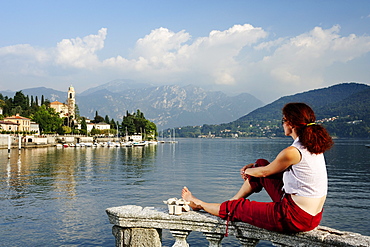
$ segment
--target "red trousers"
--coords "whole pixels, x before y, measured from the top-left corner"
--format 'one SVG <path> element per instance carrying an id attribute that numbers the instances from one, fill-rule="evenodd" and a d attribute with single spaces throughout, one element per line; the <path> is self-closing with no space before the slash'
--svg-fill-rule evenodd
<path id="1" fill-rule="evenodd" d="M 227 201 L 222 203 L 220 208 L 219 215 L 221 218 L 232 221 L 242 221 L 261 228 L 278 232 L 293 233 L 307 231 L 311 230 L 318 226 L 322 218 L 322 212 L 321 212 L 315 216 L 313 216 L 301 209 L 291 198 L 290 194 L 284 194 L 282 177 L 283 173 L 279 173 L 265 178 L 248 177 L 249 182 L 252 186 L 253 192 L 259 192 L 263 187 L 267 191 L 273 202 L 259 202 L 253 201 L 243 198 L 237 200 Z M 256 166 L 264 166 L 270 163 L 266 160 L 260 159 L 256 161 Z"/>

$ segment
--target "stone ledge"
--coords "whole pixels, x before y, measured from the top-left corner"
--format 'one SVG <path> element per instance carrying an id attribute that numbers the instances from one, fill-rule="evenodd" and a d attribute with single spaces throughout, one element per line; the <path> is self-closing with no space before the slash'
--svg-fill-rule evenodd
<path id="1" fill-rule="evenodd" d="M 109 217 L 110 223 L 123 228 L 143 228 L 166 229 L 188 231 L 197 231 L 205 233 L 225 234 L 226 230 L 226 221 L 220 218 L 201 211 L 197 212 L 194 211 L 186 212 L 178 216 L 168 214 L 168 210 L 163 208 L 144 207 L 133 205 L 127 205 L 125 206 L 108 208 L 106 211 Z M 239 238 L 245 238 L 270 241 L 276 244 L 280 244 L 286 246 L 363 246 L 370 246 L 370 237 L 351 232 L 346 232 L 322 226 L 320 226 L 311 231 L 297 234 L 285 234 L 274 232 L 259 228 L 243 222 L 230 222 L 228 231 L 229 235 L 233 235 Z"/>

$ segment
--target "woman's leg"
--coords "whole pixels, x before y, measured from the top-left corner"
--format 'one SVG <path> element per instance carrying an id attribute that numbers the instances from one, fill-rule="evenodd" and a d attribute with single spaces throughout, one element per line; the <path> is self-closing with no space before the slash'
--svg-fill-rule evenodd
<path id="1" fill-rule="evenodd" d="M 244 182 L 240 189 L 230 200 L 236 200 L 242 198 L 246 198 L 250 195 L 255 192 L 259 192 L 264 186 L 265 185 L 261 183 L 261 178 L 256 178 L 249 176 L 248 177 Z M 255 163 L 255 167 L 263 166 L 267 166 L 269 163 L 267 160 L 263 159 L 258 159 Z"/>
<path id="2" fill-rule="evenodd" d="M 281 201 L 281 200 L 284 195 L 284 191 L 282 190 L 283 184 L 283 172 L 275 174 L 274 174 L 267 177 L 256 177 L 248 176 L 247 180 L 248 180 L 251 187 L 252 192 L 258 193 L 259 192 L 264 188 L 272 200 L 272 201 L 277 202 Z M 267 160 L 263 159 L 258 159 L 255 164 L 256 167 L 266 166 L 270 163 Z"/>
<path id="3" fill-rule="evenodd" d="M 230 200 L 236 200 L 241 198 L 245 198 L 252 194 L 253 193 L 253 189 L 251 185 L 250 184 L 248 179 L 246 179 L 243 184 L 239 190 Z"/>
<path id="4" fill-rule="evenodd" d="M 214 203 L 207 203 L 198 199 L 199 198 L 194 197 L 190 191 L 187 187 L 184 187 L 182 191 L 182 198 L 186 201 L 190 202 L 189 206 L 194 210 L 200 210 L 202 209 L 211 214 L 217 216 L 219 216 L 220 206 L 222 204 Z"/>

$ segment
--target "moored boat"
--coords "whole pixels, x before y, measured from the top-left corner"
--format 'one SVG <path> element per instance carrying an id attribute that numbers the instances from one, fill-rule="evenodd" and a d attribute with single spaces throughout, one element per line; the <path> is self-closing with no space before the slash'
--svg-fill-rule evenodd
<path id="1" fill-rule="evenodd" d="M 146 142 L 134 142 L 133 145 L 135 147 L 141 147 L 146 146 Z"/>

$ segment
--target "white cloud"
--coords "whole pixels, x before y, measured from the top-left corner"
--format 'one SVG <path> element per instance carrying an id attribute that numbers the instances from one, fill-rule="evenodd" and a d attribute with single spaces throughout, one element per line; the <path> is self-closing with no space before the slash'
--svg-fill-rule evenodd
<path id="1" fill-rule="evenodd" d="M 257 74 L 265 70 L 269 75 L 264 83 L 266 86 L 276 84 L 275 91 L 282 94 L 287 94 L 318 87 L 325 86 L 324 75 L 325 70 L 336 63 L 345 63 L 366 54 L 370 51 L 370 36 L 357 36 L 353 34 L 346 37 L 339 36 L 340 26 L 334 26 L 329 29 L 324 29 L 317 27 L 307 33 L 288 39 L 274 50 L 273 52 L 258 62 Z M 271 47 L 267 45 L 261 45 L 260 48 Z M 277 43 L 281 43 L 280 39 Z"/>
<path id="2" fill-rule="evenodd" d="M 16 77 L 20 75 L 37 76 L 43 76 L 47 75 L 47 71 L 43 70 L 43 66 L 49 62 L 51 58 L 48 51 L 43 49 L 38 49 L 31 46 L 27 44 L 18 44 L 20 45 L 9 46 L 0 48 L 0 69 L 1 73 L 8 74 L 12 76 Z"/>
<path id="3" fill-rule="evenodd" d="M 83 68 L 92 69 L 99 64 L 99 60 L 96 54 L 97 51 L 103 49 L 104 45 L 104 41 L 106 37 L 107 33 L 107 28 L 103 28 L 99 30 L 98 35 L 90 35 L 83 38 L 69 39 L 64 39 L 57 44 L 56 51 L 56 55 L 55 59 L 56 63 L 66 67 L 70 66 L 78 68 Z"/>
<path id="4" fill-rule="evenodd" d="M 208 36 L 193 38 L 184 30 L 174 32 L 166 28 L 160 28 L 153 30 L 146 36 L 138 40 L 129 57 L 123 57 L 119 55 L 103 60 L 99 59 L 98 53 L 104 52 L 105 40 L 107 36 L 107 28 L 101 28 L 96 35 L 89 35 L 82 38 L 64 39 L 51 48 L 39 48 L 24 44 L 4 47 L 0 47 L 0 81 L 11 80 L 19 84 L 25 78 L 17 75 L 33 76 L 35 81 L 48 81 L 68 86 L 72 82 L 75 86 L 85 89 L 89 88 L 89 83 L 100 84 L 114 79 L 121 78 L 164 84 L 172 83 L 195 84 L 201 86 L 212 86 L 216 89 L 222 88 L 237 92 L 249 92 L 264 100 L 276 99 L 277 97 L 318 87 L 327 86 L 324 77 L 325 71 L 339 63 L 348 63 L 370 52 L 370 37 L 366 35 L 360 36 L 353 34 L 341 37 L 339 25 L 328 29 L 316 27 L 306 33 L 293 37 L 278 37 L 274 40 L 267 40 L 269 34 L 261 28 L 246 24 L 236 25 L 224 31 L 216 30 L 211 31 Z M 6 87 L 2 84 L 3 89 L 12 89 Z"/>

